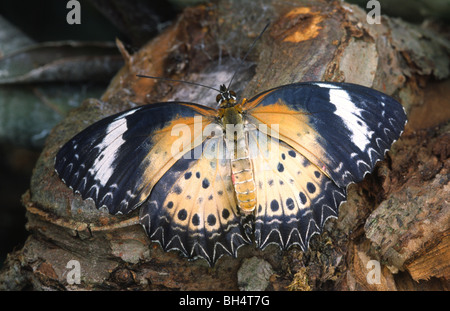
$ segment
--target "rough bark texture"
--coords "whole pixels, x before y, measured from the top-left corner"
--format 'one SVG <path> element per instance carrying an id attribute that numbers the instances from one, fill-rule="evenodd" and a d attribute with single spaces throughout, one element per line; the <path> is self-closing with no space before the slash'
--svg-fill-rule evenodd
<path id="1" fill-rule="evenodd" d="M 202 6 L 186 9 L 176 22 L 163 33 L 132 55 L 121 49 L 127 64 L 112 81 L 101 100 L 89 99 L 53 130 L 35 169 L 29 190 L 23 197 L 28 219 L 27 229 L 32 233 L 22 248 L 10 254 L 0 275 L 0 289 L 124 289 L 169 290 L 233 290 L 265 287 L 269 290 L 358 290 L 449 289 L 450 237 L 450 185 L 450 101 L 449 62 L 450 44 L 445 38 L 425 27 L 412 26 L 397 19 L 382 17 L 381 24 L 368 25 L 364 11 L 355 6 L 339 2 L 319 1 L 303 1 L 290 4 L 284 1 L 236 1 L 226 0 L 215 6 Z M 178 99 L 214 105 L 215 92 L 179 84 L 136 78 L 136 74 L 163 76 L 216 86 L 229 80 L 252 41 L 269 19 L 273 22 L 238 74 L 233 89 L 245 98 L 274 86 L 300 81 L 316 80 L 352 82 L 375 88 L 400 99 L 410 118 L 404 133 L 388 155 L 362 183 L 351 185 L 348 190 L 348 202 L 341 207 L 339 219 L 328 221 L 322 234 L 313 238 L 308 251 L 304 253 L 295 247 L 283 253 L 274 245 L 261 252 L 250 245 L 240 249 L 238 258 L 222 257 L 213 269 L 202 260 L 190 262 L 173 252 L 164 253 L 157 244 L 151 244 L 137 220 L 137 213 L 123 216 L 112 216 L 96 209 L 91 201 L 83 201 L 60 181 L 53 169 L 54 157 L 59 147 L 73 135 L 94 121 L 137 104 Z M 73 259 L 79 260 L 81 268 L 81 284 L 68 285 L 66 263 Z M 381 262 L 379 284 L 370 284 L 367 280 L 371 259 Z M 260 271 L 252 282 L 245 270 Z"/>

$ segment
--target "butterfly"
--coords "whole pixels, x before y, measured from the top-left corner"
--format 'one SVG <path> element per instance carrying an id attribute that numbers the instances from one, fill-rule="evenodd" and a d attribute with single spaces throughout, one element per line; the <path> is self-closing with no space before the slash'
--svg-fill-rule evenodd
<path id="1" fill-rule="evenodd" d="M 305 82 L 280 86 L 263 92 L 247 100 L 237 101 L 236 94 L 223 85 L 218 89 L 217 109 L 195 103 L 181 102 L 168 102 L 143 105 L 105 118 L 87 127 L 61 147 L 55 158 L 55 169 L 61 180 L 84 199 L 91 198 L 98 208 L 104 207 L 112 214 L 127 214 L 139 208 L 139 220 L 151 240 L 159 243 L 165 251 L 176 249 L 189 258 L 203 257 L 212 266 L 224 254 L 236 257 L 238 249 L 243 245 L 255 243 L 257 248 L 263 249 L 271 244 L 279 245 L 282 250 L 295 245 L 306 251 L 312 235 L 320 233 L 327 219 L 338 216 L 338 208 L 346 199 L 347 185 L 361 181 L 385 155 L 402 133 L 407 120 L 403 106 L 394 99 L 376 90 L 355 84 L 326 82 Z"/>

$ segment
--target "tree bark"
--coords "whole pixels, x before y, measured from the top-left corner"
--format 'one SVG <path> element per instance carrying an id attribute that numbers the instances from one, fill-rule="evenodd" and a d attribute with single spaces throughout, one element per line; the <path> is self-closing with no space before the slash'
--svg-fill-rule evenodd
<path id="1" fill-rule="evenodd" d="M 101 99 L 88 99 L 52 131 L 35 169 L 29 190 L 23 197 L 28 219 L 27 229 L 32 233 L 22 248 L 10 254 L 0 274 L 0 289 L 59 289 L 228 290 L 246 289 L 246 285 L 238 278 L 249 265 L 245 259 L 256 257 L 253 265 L 260 265 L 268 282 L 260 289 L 277 290 L 364 290 L 449 289 L 449 240 L 450 208 L 449 204 L 450 134 L 449 42 L 435 31 L 383 16 L 380 24 L 367 24 L 365 11 L 356 6 L 338 2 L 304 0 L 293 4 L 282 1 L 242 1 L 222 0 L 216 5 L 200 6 L 186 9 L 172 26 L 131 56 L 119 43 L 126 64 L 115 77 Z M 402 136 L 388 155 L 364 181 L 348 188 L 348 202 L 341 207 L 339 219 L 328 221 L 322 234 L 314 236 L 305 254 L 295 247 L 283 252 L 273 245 L 262 251 L 256 250 L 252 245 L 241 247 L 237 259 L 225 256 L 211 269 L 204 260 L 188 261 L 174 252 L 164 253 L 157 244 L 152 244 L 138 222 L 137 211 L 129 215 L 112 216 L 95 208 L 92 202 L 82 200 L 60 181 L 53 168 L 55 153 L 64 142 L 92 122 L 135 105 L 171 100 L 189 101 L 215 106 L 215 92 L 187 85 L 137 78 L 136 73 L 180 79 L 214 86 L 227 82 L 239 67 L 233 89 L 246 98 L 270 88 L 293 82 L 319 80 L 357 83 L 380 90 L 401 100 L 410 120 Z M 67 277 L 72 269 L 67 263 L 77 259 L 81 268 L 81 284 L 69 284 Z M 270 18 L 272 24 L 245 62 L 240 63 L 251 43 Z M 369 282 L 367 277 L 375 261 L 381 264 L 377 283 Z M 257 286 L 247 279 L 248 289 Z"/>

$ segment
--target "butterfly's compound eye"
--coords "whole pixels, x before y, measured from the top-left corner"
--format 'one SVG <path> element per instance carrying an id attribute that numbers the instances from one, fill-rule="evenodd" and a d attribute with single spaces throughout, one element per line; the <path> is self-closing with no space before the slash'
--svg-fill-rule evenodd
<path id="1" fill-rule="evenodd" d="M 220 102 L 222 99 L 222 95 L 220 94 L 219 93 L 216 97 L 216 102 L 219 103 L 220 103 Z"/>
<path id="2" fill-rule="evenodd" d="M 229 91 L 229 92 L 231 96 L 231 97 L 235 99 L 236 97 L 236 93 L 233 91 Z"/>

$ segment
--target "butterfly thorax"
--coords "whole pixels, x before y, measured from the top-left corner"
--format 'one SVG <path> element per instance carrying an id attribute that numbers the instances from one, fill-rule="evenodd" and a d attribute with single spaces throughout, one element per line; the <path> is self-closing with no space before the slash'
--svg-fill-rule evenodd
<path id="1" fill-rule="evenodd" d="M 220 119 L 224 125 L 229 124 L 237 125 L 239 124 L 243 124 L 242 109 L 242 105 L 237 104 L 235 92 L 229 90 L 225 85 L 220 85 L 220 93 L 217 95 L 216 100 L 219 106 L 218 115 Z"/>

